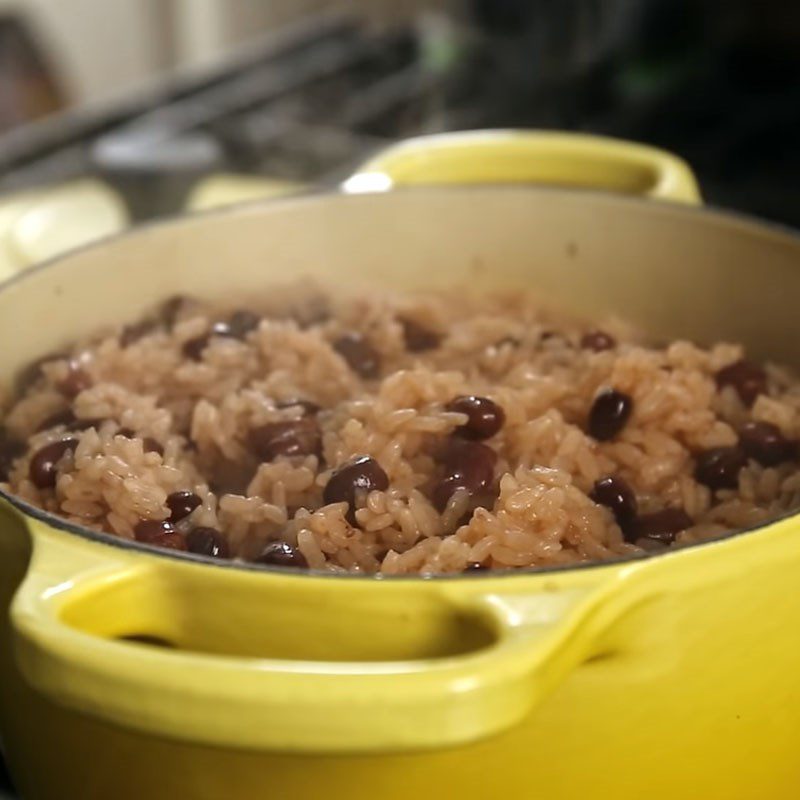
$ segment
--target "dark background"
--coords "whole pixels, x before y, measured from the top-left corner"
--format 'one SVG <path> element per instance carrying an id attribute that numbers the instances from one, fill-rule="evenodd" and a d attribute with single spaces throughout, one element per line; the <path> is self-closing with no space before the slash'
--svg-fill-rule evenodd
<path id="1" fill-rule="evenodd" d="M 560 2 L 529 3 L 506 0 L 475 0 L 479 16 L 502 43 L 490 51 L 520 83 L 534 73 L 531 53 L 536 51 L 552 78 L 531 90 L 531 100 L 522 107 L 512 101 L 500 123 L 525 124 L 587 129 L 644 141 L 672 150 L 686 158 L 699 174 L 709 199 L 796 224 L 800 221 L 796 189 L 800 166 L 800 3 L 790 0 L 652 0 L 648 2 L 618 2 L 578 3 L 589 21 L 593 7 L 596 16 L 581 29 L 579 14 L 572 18 L 571 28 L 554 25 L 545 43 L 537 37 L 542 13 L 559 17 Z"/>

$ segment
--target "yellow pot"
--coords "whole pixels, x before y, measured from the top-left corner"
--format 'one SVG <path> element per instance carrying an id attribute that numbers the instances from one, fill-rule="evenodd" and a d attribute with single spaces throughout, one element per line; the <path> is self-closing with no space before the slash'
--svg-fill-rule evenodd
<path id="1" fill-rule="evenodd" d="M 795 516 L 734 537 L 661 555 L 577 568 L 427 579 L 336 577 L 213 563 L 82 531 L 7 497 L 0 504 L 0 606 L 0 689 L 3 747 L 27 800 L 116 798 L 442 798 L 788 798 L 800 787 L 800 639 L 800 529 Z M 800 239 L 791 233 L 733 216 L 689 207 L 699 199 L 692 176 L 680 161 L 647 148 L 585 137 L 504 132 L 448 136 L 408 143 L 378 158 L 344 186 L 352 192 L 414 182 L 473 183 L 364 194 L 316 194 L 251 205 L 146 228 L 67 256 L 16 279 L 0 289 L 0 374 L 6 383 L 22 364 L 70 339 L 139 312 L 177 290 L 201 296 L 240 295 L 292 274 L 334 278 L 339 285 L 441 286 L 466 279 L 479 286 L 525 286 L 585 313 L 617 311 L 658 335 L 742 340 L 755 355 L 797 362 L 796 299 L 800 294 Z M 150 637 L 174 644 L 169 650 L 124 637 Z M 586 182 L 607 190 L 601 193 L 562 187 Z M 561 188 L 532 187 L 531 181 L 559 183 Z M 630 194 L 680 201 L 654 202 Z"/>

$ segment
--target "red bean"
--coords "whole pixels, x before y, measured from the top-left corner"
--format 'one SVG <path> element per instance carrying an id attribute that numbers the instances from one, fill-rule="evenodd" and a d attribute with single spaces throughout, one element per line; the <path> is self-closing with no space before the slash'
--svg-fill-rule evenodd
<path id="1" fill-rule="evenodd" d="M 24 453 L 26 448 L 24 442 L 11 435 L 4 427 L 0 426 L 0 481 L 7 481 L 14 461 Z"/>
<path id="2" fill-rule="evenodd" d="M 158 324 L 152 319 L 144 319 L 144 320 L 125 326 L 120 333 L 119 338 L 119 343 L 122 348 L 127 348 L 155 330 Z"/>
<path id="3" fill-rule="evenodd" d="M 186 545 L 189 552 L 216 558 L 224 559 L 229 557 L 229 551 L 227 542 L 223 535 L 216 529 L 208 527 L 196 527 L 186 535 Z"/>
<path id="4" fill-rule="evenodd" d="M 624 427 L 630 417 L 633 406 L 633 402 L 629 395 L 611 388 L 607 388 L 598 393 L 590 410 L 588 425 L 589 432 L 596 440 L 605 441 L 614 438 Z"/>
<path id="5" fill-rule="evenodd" d="M 255 560 L 257 563 L 274 566 L 281 567 L 308 568 L 308 564 L 305 558 L 299 549 L 286 542 L 271 542 L 266 546 Z"/>
<path id="6" fill-rule="evenodd" d="M 730 386 L 734 388 L 742 401 L 747 407 L 752 406 L 758 396 L 767 392 L 767 378 L 766 373 L 760 365 L 744 360 L 740 360 L 721 369 L 716 375 L 716 382 L 719 388 Z"/>
<path id="7" fill-rule="evenodd" d="M 641 515 L 629 526 L 623 530 L 626 541 L 635 542 L 640 539 L 644 538 L 656 541 L 667 545 L 673 543 L 677 534 L 693 525 L 691 517 L 681 508 L 665 508 L 665 509 L 647 514 Z"/>
<path id="8" fill-rule="evenodd" d="M 217 321 L 211 327 L 210 332 L 210 336 L 216 336 L 224 338 L 243 339 L 245 334 L 231 326 L 231 324 L 227 321 Z"/>
<path id="9" fill-rule="evenodd" d="M 324 489 L 323 496 L 325 504 L 347 502 L 349 507 L 346 517 L 352 526 L 356 524 L 355 513 L 357 502 L 367 493 L 374 490 L 385 491 L 389 485 L 388 476 L 375 459 L 367 456 L 358 456 L 347 462 L 334 471 Z"/>
<path id="10" fill-rule="evenodd" d="M 746 455 L 764 466 L 773 466 L 792 459 L 795 449 L 792 443 L 785 437 L 777 426 L 767 422 L 746 422 L 739 431 L 739 443 Z"/>
<path id="11" fill-rule="evenodd" d="M 357 333 L 347 333 L 333 342 L 333 349 L 342 356 L 352 370 L 365 379 L 374 379 L 380 376 L 380 356 L 370 343 L 361 335 Z"/>
<path id="12" fill-rule="evenodd" d="M 157 520 L 145 519 L 139 521 L 134 528 L 134 533 L 136 540 L 149 543 L 152 539 L 161 535 L 167 535 L 176 534 L 177 530 L 173 524 L 167 520 Z"/>
<path id="13" fill-rule="evenodd" d="M 447 476 L 437 483 L 432 490 L 431 500 L 434 506 L 440 513 L 445 511 L 450 500 L 457 491 L 462 490 L 468 497 L 471 492 L 463 476 L 457 474 Z"/>
<path id="14" fill-rule="evenodd" d="M 166 504 L 170 511 L 169 521 L 175 523 L 187 517 L 197 508 L 201 505 L 201 498 L 197 495 L 189 491 L 176 491 L 167 496 L 166 500 Z"/>
<path id="15" fill-rule="evenodd" d="M 457 437 L 448 437 L 437 457 L 448 475 L 463 475 L 471 487 L 475 490 L 486 487 L 492 482 L 498 454 L 490 447 L 482 443 L 461 439 Z"/>
<path id="16" fill-rule="evenodd" d="M 134 535 L 137 541 L 169 549 L 186 550 L 186 543 L 183 537 L 169 521 L 149 520 L 142 520 L 134 527 Z"/>
<path id="17" fill-rule="evenodd" d="M 707 450 L 697 456 L 695 470 L 695 479 L 700 483 L 714 490 L 728 488 L 736 488 L 738 484 L 738 477 L 740 470 L 746 465 L 746 458 L 744 452 L 737 446 L 719 447 Z"/>
<path id="18" fill-rule="evenodd" d="M 258 327 L 261 321 L 261 317 L 253 312 L 246 310 L 236 310 L 228 319 L 227 324 L 230 336 L 241 340 Z"/>
<path id="19" fill-rule="evenodd" d="M 437 348 L 441 341 L 441 336 L 437 333 L 427 328 L 414 320 L 406 319 L 401 319 L 400 323 L 403 329 L 403 333 L 406 347 L 409 351 L 415 353 L 428 351 Z"/>
<path id="20" fill-rule="evenodd" d="M 219 496 L 227 494 L 246 495 L 248 487 L 254 476 L 254 470 L 247 465 L 224 462 L 215 466 L 209 478 L 209 486 L 212 491 Z"/>
<path id="21" fill-rule="evenodd" d="M 158 441 L 151 437 L 145 437 L 142 441 L 143 449 L 145 453 L 152 452 L 158 453 L 162 457 L 164 453 L 164 448 Z"/>
<path id="22" fill-rule="evenodd" d="M 312 417 L 303 417 L 296 420 L 288 420 L 268 423 L 252 430 L 249 436 L 251 447 L 258 456 L 265 461 L 272 461 L 279 456 L 293 457 L 314 454 L 319 455 L 321 451 L 321 433 L 316 420 Z"/>
<path id="23" fill-rule="evenodd" d="M 474 511 L 480 508 L 488 509 L 492 509 L 498 500 L 500 493 L 499 484 L 495 482 L 489 486 L 476 492 L 470 499 L 470 505 L 468 517 L 459 523 L 463 525 L 468 523 Z"/>
<path id="24" fill-rule="evenodd" d="M 185 295 L 176 295 L 167 299 L 161 306 L 159 310 L 159 316 L 168 329 L 172 329 L 183 309 L 191 303 L 192 299 Z"/>
<path id="25" fill-rule="evenodd" d="M 188 358 L 195 361 L 201 361 L 204 350 L 209 343 L 211 338 L 209 334 L 203 334 L 186 341 L 183 345 L 182 350 L 183 355 Z"/>
<path id="26" fill-rule="evenodd" d="M 92 383 L 91 376 L 82 368 L 78 362 L 70 361 L 68 367 L 68 371 L 66 377 L 59 382 L 58 387 L 60 392 L 69 398 L 74 398 L 83 391 L 91 387 Z"/>
<path id="27" fill-rule="evenodd" d="M 485 444 L 450 436 L 437 456 L 444 468 L 445 474 L 442 480 L 434 486 L 431 497 L 433 504 L 440 512 L 444 511 L 454 493 L 460 489 L 465 489 L 471 500 L 466 522 L 475 508 L 482 506 L 492 507 L 497 493 L 488 491 L 494 479 L 494 470 L 497 459 L 495 451 Z"/>
<path id="28" fill-rule="evenodd" d="M 50 443 L 37 451 L 31 459 L 29 467 L 29 476 L 34 485 L 40 489 L 54 488 L 56 484 L 58 463 L 67 452 L 74 451 L 78 444 L 78 439 L 69 438 Z"/>
<path id="29" fill-rule="evenodd" d="M 585 333 L 581 338 L 580 345 L 583 349 L 587 349 L 596 352 L 610 350 L 616 347 L 617 341 L 609 334 L 600 330 L 596 330 Z"/>
<path id="30" fill-rule="evenodd" d="M 37 433 L 60 425 L 67 426 L 75 422 L 76 418 L 71 408 L 66 408 L 55 412 L 44 419 L 37 427 Z"/>
<path id="31" fill-rule="evenodd" d="M 102 418 L 76 418 L 72 410 L 68 408 L 57 412 L 47 417 L 37 428 L 37 432 L 45 430 L 61 425 L 65 426 L 66 430 L 73 431 L 83 431 L 93 427 L 98 430 L 100 426 L 105 420 Z"/>
<path id="32" fill-rule="evenodd" d="M 591 498 L 594 502 L 607 507 L 611 510 L 618 524 L 623 527 L 630 523 L 635 517 L 637 512 L 637 502 L 635 494 L 628 484 L 622 478 L 615 476 L 606 476 L 595 483 L 591 493 Z"/>
<path id="33" fill-rule="evenodd" d="M 464 571 L 467 572 L 488 571 L 489 567 L 481 562 L 469 562 L 466 567 Z"/>
<path id="34" fill-rule="evenodd" d="M 458 396 L 449 402 L 445 407 L 447 411 L 461 413 L 467 415 L 467 422 L 463 425 L 456 429 L 456 433 L 468 439 L 479 440 L 490 438 L 500 430 L 505 422 L 505 413 L 501 406 L 488 398 L 477 396 Z"/>

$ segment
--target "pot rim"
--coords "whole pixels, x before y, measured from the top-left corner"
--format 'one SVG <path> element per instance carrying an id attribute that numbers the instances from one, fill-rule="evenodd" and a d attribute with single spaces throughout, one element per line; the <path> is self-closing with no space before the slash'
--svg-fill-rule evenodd
<path id="1" fill-rule="evenodd" d="M 95 543 L 198 565 L 255 572 L 341 580 L 382 581 L 442 581 L 508 578 L 545 574 L 557 574 L 574 571 L 616 566 L 665 557 L 714 545 L 722 546 L 725 542 L 768 529 L 773 525 L 794 517 L 800 517 L 800 510 L 788 511 L 763 523 L 743 528 L 702 541 L 657 552 L 644 552 L 608 559 L 566 564 L 551 565 L 470 572 L 437 574 L 389 575 L 379 573 L 363 573 L 351 572 L 333 573 L 323 570 L 271 566 L 235 559 L 218 559 L 208 556 L 158 547 L 87 528 L 36 507 L 16 496 L 0 488 L 0 500 L 4 500 L 24 514 L 46 524 L 50 527 Z"/>
<path id="2" fill-rule="evenodd" d="M 22 283 L 32 275 L 51 269 L 85 251 L 108 246 L 121 239 L 138 236 L 145 231 L 201 222 L 207 218 L 235 214 L 261 207 L 304 203 L 322 199 L 342 201 L 368 198 L 375 199 L 398 193 L 431 194 L 498 191 L 521 193 L 540 192 L 559 195 L 587 195 L 595 201 L 648 206 L 656 213 L 670 213 L 682 216 L 701 216 L 710 224 L 743 226 L 760 235 L 785 239 L 787 243 L 800 248 L 800 232 L 787 224 L 763 219 L 743 212 L 704 205 L 688 206 L 671 201 L 638 197 L 601 189 L 532 184 L 498 184 L 419 185 L 394 187 L 390 192 L 362 193 L 343 193 L 324 186 L 311 187 L 289 196 L 248 200 L 220 208 L 160 218 L 94 241 L 55 256 L 23 271 L 0 284 L 0 295 L 11 286 Z M 799 515 L 800 509 L 786 512 L 762 523 L 743 528 L 700 542 L 658 552 L 646 552 L 599 561 L 453 574 L 409 575 L 389 575 L 346 572 L 340 573 L 290 567 L 278 567 L 231 559 L 218 559 L 208 556 L 165 549 L 84 527 L 35 506 L 0 487 L 0 497 L 25 515 L 56 529 L 96 543 L 153 556 L 218 568 L 275 574 L 334 579 L 384 581 L 442 581 L 496 579 L 594 569 L 658 558 L 716 545 L 770 528 L 774 524 Z"/>

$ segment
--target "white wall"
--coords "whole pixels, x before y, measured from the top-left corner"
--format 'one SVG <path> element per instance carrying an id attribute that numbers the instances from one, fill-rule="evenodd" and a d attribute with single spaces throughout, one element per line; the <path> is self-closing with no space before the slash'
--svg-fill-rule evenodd
<path id="1" fill-rule="evenodd" d="M 168 32 L 164 23 L 169 19 L 167 5 L 159 0 L 21 0 L 1 4 L 19 9 L 30 19 L 34 33 L 44 46 L 71 98 L 78 102 L 104 99 L 145 80 L 163 70 L 170 58 Z"/>
<path id="2" fill-rule="evenodd" d="M 60 76 L 72 99 L 78 103 L 107 99 L 145 82 L 177 65 L 207 63 L 221 57 L 231 48 L 276 26 L 283 25 L 315 11 L 336 8 L 355 11 L 378 20 L 405 16 L 425 6 L 443 6 L 443 0 L 0 0 L 0 9 L 15 8 L 27 14 L 38 37 L 52 54 Z"/>

